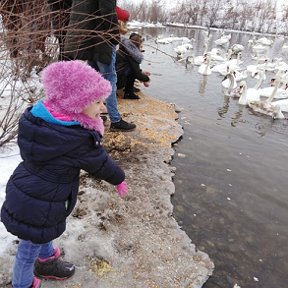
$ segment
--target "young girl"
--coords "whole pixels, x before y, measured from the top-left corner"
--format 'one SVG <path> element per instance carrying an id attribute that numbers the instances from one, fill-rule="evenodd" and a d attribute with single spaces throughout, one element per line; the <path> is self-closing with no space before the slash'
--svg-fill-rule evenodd
<path id="1" fill-rule="evenodd" d="M 7 230 L 21 239 L 18 248 L 13 272 L 12 283 L 13 288 L 40 288 L 40 278 L 50 278 L 60 280 L 66 279 L 74 274 L 75 268 L 73 264 L 61 260 L 59 248 L 53 247 L 52 240 L 58 237 L 65 231 L 66 219 L 76 204 L 79 182 L 80 168 L 116 186 L 116 190 L 121 197 L 127 193 L 127 187 L 123 170 L 110 158 L 101 145 L 101 138 L 105 129 L 99 114 L 105 110 L 103 102 L 111 92 L 111 85 L 99 73 L 82 61 L 62 61 L 50 65 L 42 71 L 42 80 L 46 99 L 27 109 L 21 117 L 19 123 L 18 143 L 23 160 L 15 170 L 7 183 L 6 198 L 1 210 L 1 219 Z"/>

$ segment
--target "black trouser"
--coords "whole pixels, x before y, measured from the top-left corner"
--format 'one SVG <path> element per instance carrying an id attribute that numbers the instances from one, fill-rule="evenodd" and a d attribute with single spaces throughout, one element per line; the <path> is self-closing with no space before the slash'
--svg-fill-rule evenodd
<path id="1" fill-rule="evenodd" d="M 68 24 L 69 26 L 70 15 L 72 4 L 72 0 L 48 0 L 48 3 L 50 7 L 52 17 L 52 24 L 54 31 L 55 29 L 54 34 L 57 39 L 58 39 L 59 43 L 59 55 L 58 60 L 71 60 L 64 56 L 64 46 L 65 38 L 67 31 L 66 31 Z"/>
<path id="2" fill-rule="evenodd" d="M 136 78 L 135 78 L 134 74 L 128 74 L 127 77 L 124 92 L 125 90 L 125 94 L 133 94 L 134 83 Z"/>

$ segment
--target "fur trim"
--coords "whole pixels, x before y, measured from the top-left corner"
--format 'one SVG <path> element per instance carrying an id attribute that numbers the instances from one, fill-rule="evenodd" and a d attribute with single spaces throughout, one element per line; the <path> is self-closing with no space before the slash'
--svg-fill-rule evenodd
<path id="1" fill-rule="evenodd" d="M 52 107 L 54 111 L 63 114 L 76 120 L 75 116 L 80 113 L 93 101 L 104 101 L 111 93 L 112 89 L 109 81 L 105 80 L 98 72 L 83 61 L 76 60 L 72 61 L 61 61 L 50 64 L 42 71 L 42 81 L 46 97 L 44 101 L 48 106 Z"/>
<path id="2" fill-rule="evenodd" d="M 32 107 L 31 112 L 34 117 L 38 117 L 42 119 L 47 122 L 57 124 L 57 125 L 68 126 L 80 125 L 85 128 L 90 130 L 94 130 L 101 134 L 103 137 L 104 133 L 104 126 L 103 121 L 100 116 L 96 119 L 93 119 L 82 113 L 76 114 L 75 113 L 74 117 L 70 115 L 69 120 L 68 120 L 66 115 L 55 112 L 51 106 L 49 106 L 45 103 L 40 100 Z"/>
<path id="3" fill-rule="evenodd" d="M 125 38 L 121 40 L 122 44 L 132 58 L 139 64 L 141 63 L 144 57 L 143 56 L 143 55 L 139 49 L 130 39 Z"/>
<path id="4" fill-rule="evenodd" d="M 79 122 L 81 126 L 85 128 L 90 130 L 94 130 L 98 132 L 103 136 L 104 134 L 104 126 L 103 121 L 101 117 L 97 117 L 97 119 L 93 119 L 89 117 L 82 113 L 78 113 L 80 114 L 76 114 L 74 118 L 73 116 L 73 119 Z"/>

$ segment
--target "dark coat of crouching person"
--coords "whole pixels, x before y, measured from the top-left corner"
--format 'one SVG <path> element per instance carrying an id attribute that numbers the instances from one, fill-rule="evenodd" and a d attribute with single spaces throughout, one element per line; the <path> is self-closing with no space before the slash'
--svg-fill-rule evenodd
<path id="1" fill-rule="evenodd" d="M 136 33 L 132 33 L 129 38 L 130 39 L 125 38 L 121 41 L 119 49 L 117 52 L 116 64 L 117 78 L 117 89 L 120 89 L 124 87 L 124 99 L 139 99 L 138 95 L 134 94 L 134 83 L 136 79 L 142 82 L 148 86 L 149 78 L 150 73 L 141 71 L 140 65 L 143 60 L 143 54 L 141 50 L 142 39 L 140 35 Z"/>

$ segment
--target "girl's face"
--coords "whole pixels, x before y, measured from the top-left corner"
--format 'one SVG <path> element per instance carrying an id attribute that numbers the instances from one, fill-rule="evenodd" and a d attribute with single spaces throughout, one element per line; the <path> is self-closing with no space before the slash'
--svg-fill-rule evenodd
<path id="1" fill-rule="evenodd" d="M 105 113 L 107 110 L 103 102 L 104 101 L 94 101 L 81 112 L 83 113 L 91 118 L 95 119 L 100 116 L 101 113 Z"/>

